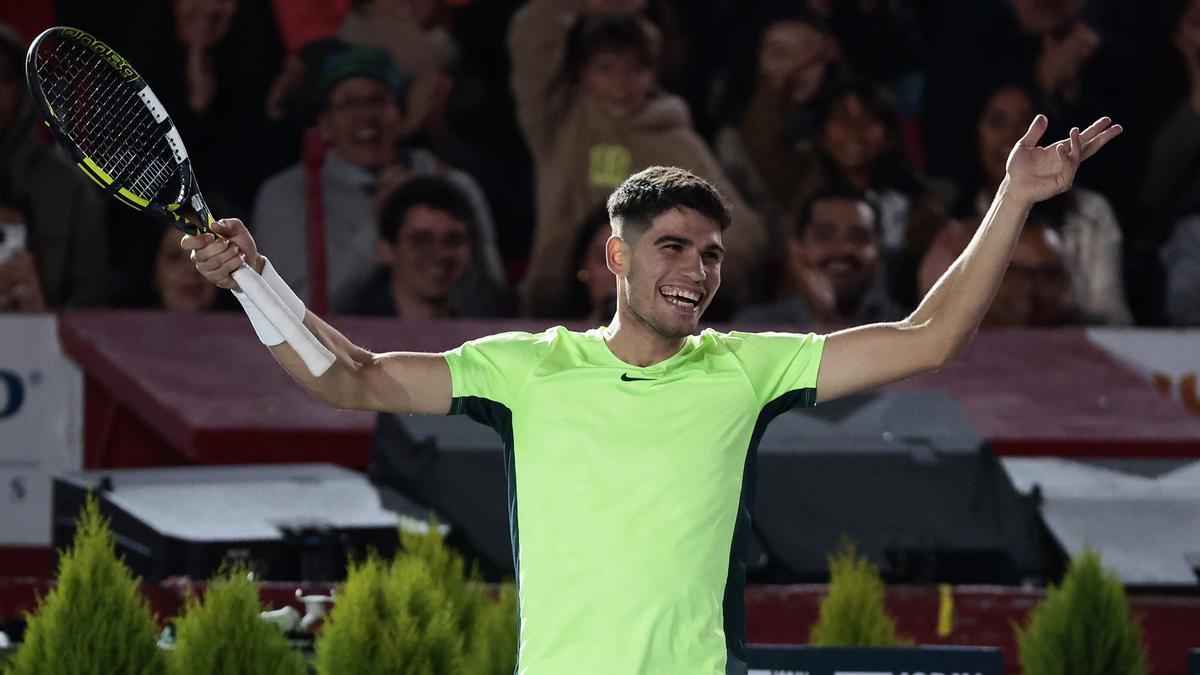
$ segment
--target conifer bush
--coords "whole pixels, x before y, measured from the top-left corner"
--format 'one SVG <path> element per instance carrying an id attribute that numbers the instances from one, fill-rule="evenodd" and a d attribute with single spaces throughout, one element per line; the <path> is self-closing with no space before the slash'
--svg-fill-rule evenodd
<path id="1" fill-rule="evenodd" d="M 1123 586 L 1113 574 L 1104 570 L 1098 553 L 1086 548 L 1082 555 L 1072 561 L 1059 587 L 1050 586 L 1044 600 L 1032 611 L 1024 628 L 1016 626 L 1021 666 L 1025 675 L 1146 675 L 1148 668 L 1139 623 L 1130 613 Z"/>
<path id="2" fill-rule="evenodd" d="M 511 584 L 502 587 L 498 601 L 494 599 L 475 568 L 467 570 L 462 557 L 447 547 L 435 524 L 424 534 L 401 531 L 402 553 L 390 563 L 372 555 L 363 563 L 352 564 L 316 646 L 318 675 L 405 673 L 409 675 L 468 673 L 472 675 L 510 675 L 516 667 L 516 594 Z"/>
<path id="3" fill-rule="evenodd" d="M 910 643 L 897 635 L 894 621 L 886 612 L 884 603 L 885 589 L 878 569 L 863 556 L 859 556 L 853 543 L 847 540 L 842 543 L 838 552 L 829 557 L 831 576 L 828 595 L 821 602 L 818 618 L 810 633 L 809 642 L 815 646 L 896 646 Z"/>
<path id="4" fill-rule="evenodd" d="M 254 580 L 243 565 L 222 572 L 208 584 L 202 600 L 198 597 L 189 598 L 182 615 L 176 622 L 176 646 L 168 661 L 170 675 L 306 675 L 307 671 L 303 658 L 292 650 L 282 631 L 260 618 L 259 584 Z"/>
<path id="5" fill-rule="evenodd" d="M 28 624 L 23 641 L 14 653 L 6 671 L 7 675 L 160 675 L 165 672 L 165 662 L 157 645 L 158 627 L 156 619 L 138 592 L 138 581 L 116 555 L 114 541 L 106 519 L 101 516 L 98 501 L 89 495 L 77 525 L 72 545 L 60 557 L 55 588 L 39 600 L 34 613 L 27 615 Z"/>

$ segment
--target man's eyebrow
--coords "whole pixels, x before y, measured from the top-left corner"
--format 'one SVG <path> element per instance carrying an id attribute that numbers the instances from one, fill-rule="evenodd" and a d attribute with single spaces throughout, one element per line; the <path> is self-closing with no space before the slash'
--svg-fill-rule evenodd
<path id="1" fill-rule="evenodd" d="M 694 245 L 695 241 L 678 235 L 662 235 L 654 242 L 656 246 L 666 243 L 674 243 L 686 246 Z M 724 249 L 720 244 L 713 243 L 704 248 L 704 252 L 715 251 L 724 254 Z"/>

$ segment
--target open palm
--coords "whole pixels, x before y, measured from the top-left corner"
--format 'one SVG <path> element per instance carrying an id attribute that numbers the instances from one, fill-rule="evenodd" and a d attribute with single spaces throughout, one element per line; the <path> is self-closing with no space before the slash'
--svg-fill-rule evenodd
<path id="1" fill-rule="evenodd" d="M 1047 117 L 1039 114 L 1034 119 L 1025 135 L 1021 138 L 1010 153 L 1006 166 L 1010 190 L 1034 202 L 1043 200 L 1066 191 L 1071 187 L 1080 163 L 1092 155 L 1123 130 L 1121 126 L 1113 124 L 1110 118 L 1104 116 L 1082 131 L 1073 127 L 1068 138 L 1040 148 L 1037 143 L 1048 126 Z"/>

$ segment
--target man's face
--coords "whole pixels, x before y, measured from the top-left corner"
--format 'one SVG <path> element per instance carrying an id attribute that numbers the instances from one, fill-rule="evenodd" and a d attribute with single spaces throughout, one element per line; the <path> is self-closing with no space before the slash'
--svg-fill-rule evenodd
<path id="1" fill-rule="evenodd" d="M 617 51 L 594 54 L 584 67 L 581 76 L 583 91 L 606 112 L 615 117 L 626 117 L 640 111 L 645 105 L 655 87 L 655 77 L 652 69 L 640 61 L 633 51 Z"/>
<path id="2" fill-rule="evenodd" d="M 380 259 L 391 268 L 393 283 L 405 289 L 408 296 L 429 304 L 444 305 L 471 263 L 473 255 L 470 231 L 467 224 L 446 212 L 419 205 L 409 209 L 393 243 L 384 241 L 379 242 Z"/>
<path id="3" fill-rule="evenodd" d="M 721 266 L 723 257 L 722 236 L 719 224 L 691 208 L 683 207 L 666 211 L 655 218 L 650 228 L 633 243 L 613 239 L 609 246 L 610 262 L 615 248 L 625 247 L 626 255 L 615 272 L 624 282 L 619 287 L 622 303 L 633 317 L 661 337 L 668 339 L 678 339 L 695 333 L 699 319 L 719 287 Z"/>
<path id="4" fill-rule="evenodd" d="M 320 116 L 319 127 L 325 140 L 343 161 L 372 171 L 378 171 L 392 163 L 400 112 L 391 91 L 383 84 L 373 79 L 360 77 L 348 79 L 335 85 L 328 94 L 326 110 Z"/>
<path id="5" fill-rule="evenodd" d="M 1063 257 L 1061 241 L 1056 233 L 1044 226 L 1028 226 L 1021 232 L 1010 263 L 985 322 L 989 326 L 1022 327 L 1048 327 L 1061 325 L 1067 318 L 1067 296 L 1069 280 Z"/>
<path id="6" fill-rule="evenodd" d="M 833 286 L 839 308 L 845 311 L 855 309 L 876 277 L 880 252 L 873 212 L 868 205 L 854 199 L 841 197 L 818 200 L 812 207 L 810 220 L 799 239 L 794 241 L 792 247 L 793 265 L 814 267 L 827 277 Z"/>

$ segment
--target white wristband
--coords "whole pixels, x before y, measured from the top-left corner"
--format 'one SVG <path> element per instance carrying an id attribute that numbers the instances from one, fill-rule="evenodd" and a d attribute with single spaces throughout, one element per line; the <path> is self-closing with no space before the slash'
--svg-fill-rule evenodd
<path id="1" fill-rule="evenodd" d="M 290 312 L 303 324 L 306 314 L 306 305 L 286 283 L 274 268 L 267 256 L 260 256 L 264 262 L 262 277 L 283 302 Z"/>
<path id="2" fill-rule="evenodd" d="M 284 337 L 267 318 L 253 301 L 245 293 L 235 290 L 230 290 L 242 306 L 246 315 L 250 320 L 252 326 L 262 344 L 271 347 L 281 344 L 286 341 Z"/>
<path id="3" fill-rule="evenodd" d="M 251 298 L 241 291 L 233 290 L 233 294 L 242 306 L 261 343 L 269 347 L 285 343 L 285 338 L 267 318 Z M 264 262 L 262 277 L 283 302 L 290 313 L 303 323 L 307 311 L 303 302 L 278 274 L 265 256 L 261 256 Z"/>

